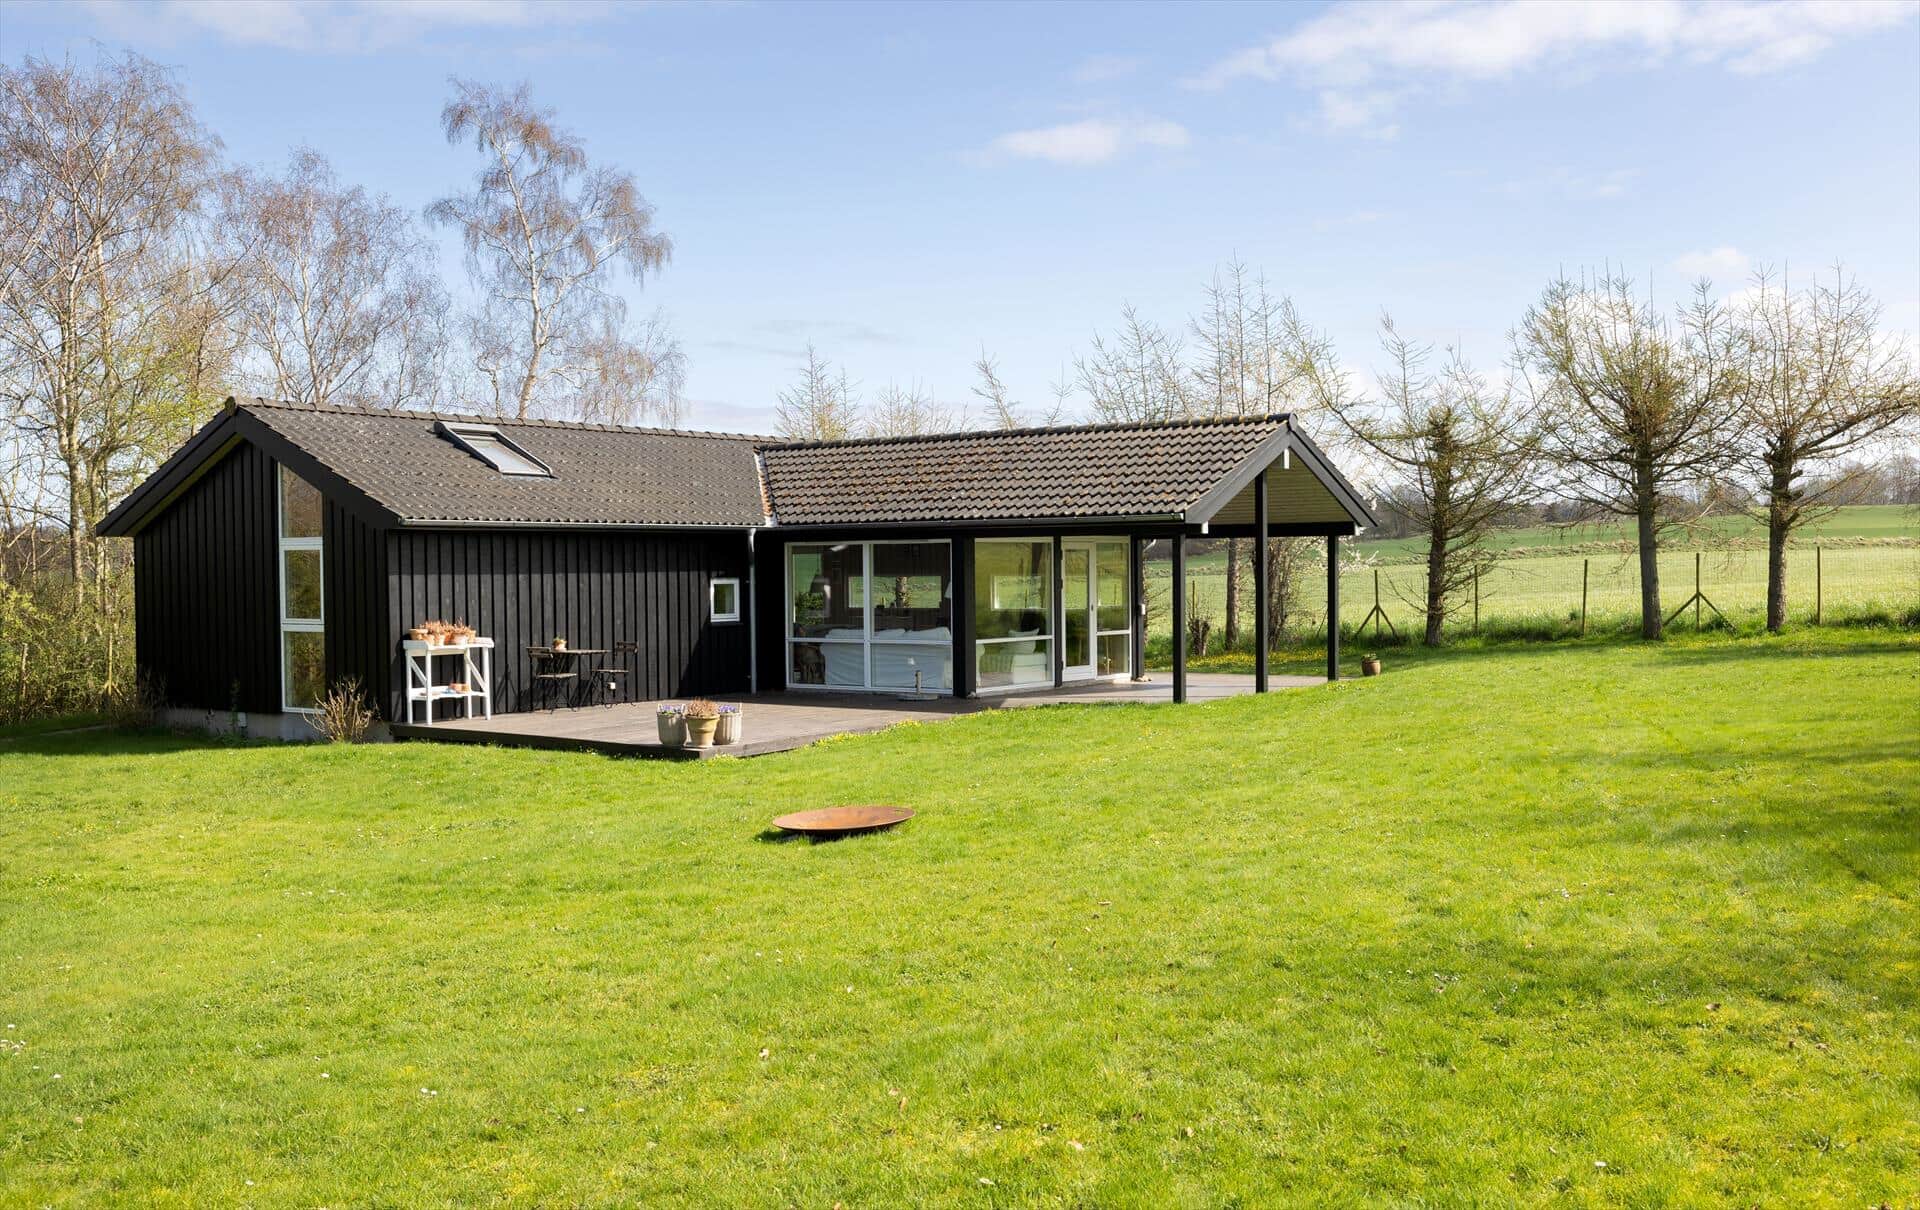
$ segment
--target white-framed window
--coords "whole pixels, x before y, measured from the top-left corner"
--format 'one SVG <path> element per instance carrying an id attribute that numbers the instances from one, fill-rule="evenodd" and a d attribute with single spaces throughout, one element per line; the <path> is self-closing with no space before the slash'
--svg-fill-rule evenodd
<path id="1" fill-rule="evenodd" d="M 980 538 L 974 544 L 974 599 L 976 679 L 979 689 L 986 692 L 1054 684 L 1053 651 L 1053 544 L 1050 538 Z"/>
<path id="2" fill-rule="evenodd" d="M 437 426 L 440 431 L 457 444 L 504 475 L 530 477 L 552 477 L 552 472 L 544 463 L 505 435 L 498 426 L 488 424 L 443 422 Z"/>
<path id="3" fill-rule="evenodd" d="M 952 544 L 943 539 L 791 544 L 787 547 L 786 594 L 787 685 L 793 688 L 950 692 L 953 674 Z"/>
<path id="4" fill-rule="evenodd" d="M 293 712 L 313 712 L 325 693 L 323 499 L 319 491 L 282 465 L 277 466 L 278 599 L 281 640 L 282 709 Z"/>
<path id="5" fill-rule="evenodd" d="M 714 623 L 732 623 L 741 621 L 740 582 L 739 578 L 719 577 L 710 581 L 710 616 Z"/>

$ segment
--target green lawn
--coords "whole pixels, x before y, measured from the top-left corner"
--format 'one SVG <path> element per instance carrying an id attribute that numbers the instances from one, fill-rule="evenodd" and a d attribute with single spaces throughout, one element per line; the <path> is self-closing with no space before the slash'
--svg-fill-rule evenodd
<path id="1" fill-rule="evenodd" d="M 1384 678 L 1193 707 L 1074 707 L 973 716 L 761 759 L 680 765 L 425 745 L 295 749 L 101 733 L 0 739 L 0 1204 L 1220 1205 L 1225 1204 L 1913 1204 L 1920 1175 L 1920 634 L 1837 630 L 1767 639 L 1552 645 L 1396 656 Z M 846 800 L 905 802 L 922 815 L 893 833 L 826 844 L 775 841 L 762 828 L 781 809 Z"/>

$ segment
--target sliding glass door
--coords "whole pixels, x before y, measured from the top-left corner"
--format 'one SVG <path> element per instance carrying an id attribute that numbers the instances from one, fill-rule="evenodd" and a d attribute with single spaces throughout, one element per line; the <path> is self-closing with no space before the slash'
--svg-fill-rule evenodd
<path id="1" fill-rule="evenodd" d="M 790 545 L 787 549 L 788 683 L 790 687 L 948 692 L 952 684 L 951 545 L 945 541 L 881 541 Z"/>

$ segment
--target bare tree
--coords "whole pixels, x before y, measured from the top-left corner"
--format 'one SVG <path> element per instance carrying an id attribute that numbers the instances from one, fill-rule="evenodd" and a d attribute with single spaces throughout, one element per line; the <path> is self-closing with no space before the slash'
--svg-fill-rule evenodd
<path id="1" fill-rule="evenodd" d="M 573 411 L 579 419 L 596 423 L 679 427 L 685 420 L 686 355 L 662 313 L 655 311 L 631 335 L 617 316 L 603 312 L 588 335 L 578 342 L 577 352 L 582 371 L 573 395 Z"/>
<path id="2" fill-rule="evenodd" d="M 780 436 L 791 441 L 834 441 L 849 438 L 860 428 L 860 409 L 855 387 L 842 367 L 837 371 L 809 344 L 806 350 L 806 362 L 795 385 L 777 396 L 776 428 Z"/>
<path id="3" fill-rule="evenodd" d="M 1121 327 L 1110 336 L 1094 335 L 1090 355 L 1075 358 L 1077 385 L 1088 398 L 1095 417 L 1102 422 L 1148 422 L 1191 418 L 1195 413 L 1192 385 L 1182 358 L 1182 341 L 1145 318 L 1130 304 L 1123 307 Z"/>
<path id="4" fill-rule="evenodd" d="M 991 427 L 1003 430 L 1017 429 L 1025 426 L 1027 422 L 1020 403 L 1012 397 L 1011 392 L 1000 375 L 997 360 L 989 354 L 983 346 L 973 366 L 978 380 L 970 391 L 986 403 L 986 418 Z"/>
<path id="5" fill-rule="evenodd" d="M 930 390 L 917 381 L 906 387 L 891 382 L 878 391 L 867 407 L 863 428 L 869 436 L 913 436 L 952 431 L 965 423 L 961 413 L 955 408 L 937 401 Z"/>
<path id="6" fill-rule="evenodd" d="M 1689 501 L 1702 498 L 1705 486 L 1728 469 L 1734 449 L 1733 398 L 1739 359 L 1727 314 L 1712 300 L 1707 282 L 1696 288 L 1693 302 L 1680 310 L 1677 328 L 1634 295 L 1630 280 L 1611 274 L 1591 282 L 1553 281 L 1526 314 L 1517 337 L 1519 365 L 1543 411 L 1542 454 L 1557 473 L 1558 491 L 1587 508 L 1636 520 L 1643 638 L 1659 638 L 1663 624 L 1657 559 L 1661 530 L 1682 517 Z"/>
<path id="7" fill-rule="evenodd" d="M 1864 483 L 1860 473 L 1830 473 L 1809 479 L 1809 471 L 1844 472 L 1837 461 L 1920 414 L 1920 380 L 1909 356 L 1879 333 L 1880 306 L 1838 265 L 1832 281 L 1797 294 L 1765 272 L 1756 278 L 1754 296 L 1737 313 L 1748 363 L 1740 379 L 1741 414 L 1746 434 L 1742 458 L 1756 480 L 1763 503 L 1756 513 L 1768 529 L 1767 627 L 1776 633 L 1785 625 L 1787 593 L 1786 549 L 1795 531 L 1855 498 Z"/>
<path id="8" fill-rule="evenodd" d="M 1536 436 L 1531 409 L 1508 390 L 1495 390 L 1454 351 L 1438 374 L 1426 369 L 1433 350 L 1399 334 L 1390 316 L 1382 316 L 1380 340 L 1389 365 L 1378 377 L 1383 399 L 1379 404 L 1352 391 L 1328 341 L 1317 339 L 1303 349 L 1302 368 L 1320 402 L 1344 431 L 1383 466 L 1382 487 L 1423 531 L 1427 541 L 1427 571 L 1423 600 L 1425 645 L 1439 646 L 1445 621 L 1459 595 L 1486 566 L 1485 542 L 1500 521 L 1528 503 L 1537 491 Z"/>
<path id="9" fill-rule="evenodd" d="M 296 148 L 284 177 L 243 171 L 230 176 L 223 189 L 221 236 L 236 267 L 234 323 L 241 348 L 239 372 L 255 392 L 298 402 L 431 407 L 439 395 L 438 359 L 444 344 L 447 297 L 435 273 L 432 250 L 406 211 L 357 187 L 342 186 L 329 163 L 314 150 Z"/>
<path id="10" fill-rule="evenodd" d="M 495 409 L 525 418 L 537 408 L 556 405 L 555 378 L 575 386 L 586 373 L 573 358 L 601 315 L 624 315 L 622 300 L 610 291 L 610 269 L 623 268 L 637 281 L 665 264 L 672 248 L 668 237 L 654 229 L 654 212 L 629 173 L 590 164 L 580 138 L 555 126 L 553 112 L 535 107 L 525 85 L 511 91 L 455 78 L 454 95 L 441 114 L 449 143 L 471 139 L 486 161 L 471 193 L 440 198 L 428 210 L 432 220 L 458 228 L 467 249 L 469 272 L 487 301 L 468 321 L 478 369 L 492 391 Z"/>
<path id="11" fill-rule="evenodd" d="M 1271 412 L 1279 406 L 1295 376 L 1284 342 L 1284 318 L 1291 313 L 1286 300 L 1273 296 L 1263 273 L 1253 272 L 1237 258 L 1217 267 L 1206 288 L 1204 310 L 1188 324 L 1197 346 L 1191 377 L 1195 409 L 1211 416 L 1241 416 Z M 1235 538 L 1227 542 L 1224 641 L 1230 646 L 1239 640 L 1243 577 L 1243 540 Z"/>

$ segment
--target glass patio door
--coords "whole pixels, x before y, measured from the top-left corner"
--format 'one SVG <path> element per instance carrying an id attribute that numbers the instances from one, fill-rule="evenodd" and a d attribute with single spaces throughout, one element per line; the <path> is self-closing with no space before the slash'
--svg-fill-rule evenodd
<path id="1" fill-rule="evenodd" d="M 1063 677 L 1068 680 L 1092 678 L 1095 674 L 1094 659 L 1094 637 L 1097 629 L 1096 612 L 1098 603 L 1097 572 L 1093 542 L 1068 540 L 1062 546 L 1063 658 Z"/>

